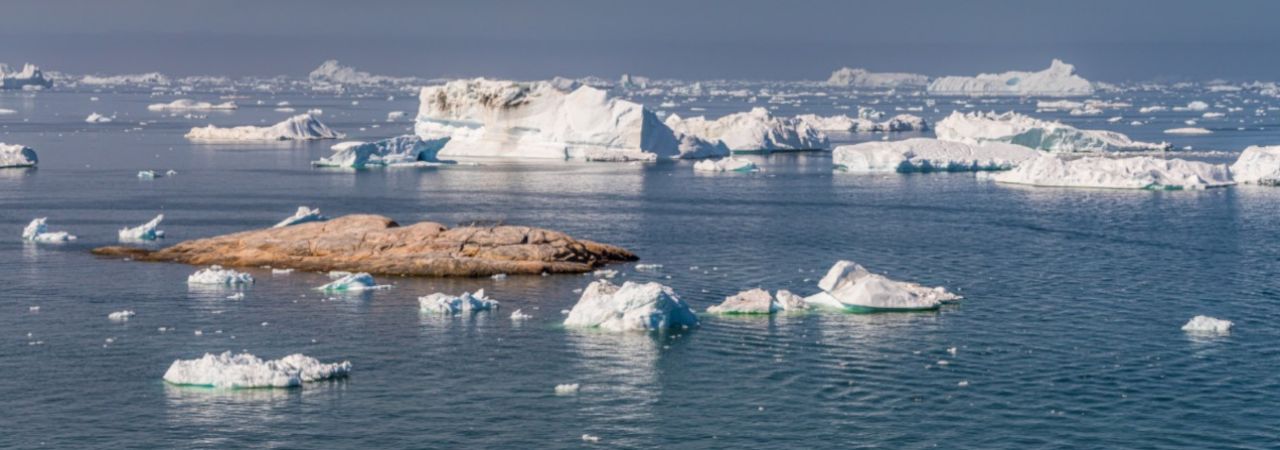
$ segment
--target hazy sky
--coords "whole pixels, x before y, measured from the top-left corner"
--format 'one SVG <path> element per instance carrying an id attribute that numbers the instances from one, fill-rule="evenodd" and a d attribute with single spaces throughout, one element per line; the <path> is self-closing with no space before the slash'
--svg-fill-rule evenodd
<path id="1" fill-rule="evenodd" d="M 760 79 L 825 79 L 831 71 L 842 66 L 937 75 L 1044 68 L 1054 56 L 1073 63 L 1086 78 L 1110 81 L 1157 79 L 1280 79 L 1280 33 L 1275 31 L 1280 1 L 1109 0 L 1013 1 L 998 0 L 764 1 L 635 0 L 623 1 L 364 1 L 30 0 L 4 0 L 0 15 L 0 62 L 34 62 L 48 69 L 76 73 L 163 72 L 171 74 L 302 75 L 331 57 L 378 74 L 431 77 L 479 75 L 518 78 L 597 75 L 612 78 L 627 72 L 658 77 Z"/>

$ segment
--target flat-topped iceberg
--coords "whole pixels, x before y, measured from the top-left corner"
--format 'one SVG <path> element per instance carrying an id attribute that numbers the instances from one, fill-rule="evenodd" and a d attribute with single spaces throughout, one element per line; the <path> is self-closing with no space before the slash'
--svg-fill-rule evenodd
<path id="1" fill-rule="evenodd" d="M 1233 180 L 1239 183 L 1246 183 L 1275 186 L 1280 184 L 1280 146 L 1250 146 L 1244 150 L 1230 169 Z"/>
<path id="2" fill-rule="evenodd" d="M 352 273 L 346 274 L 331 282 L 316 288 L 319 290 L 329 292 L 335 292 L 356 291 L 386 289 L 391 285 L 378 285 L 370 274 L 361 272 L 363 273 Z"/>
<path id="3" fill-rule="evenodd" d="M 80 83 L 86 85 L 110 86 L 121 85 L 166 85 L 170 84 L 170 79 L 166 76 L 157 72 L 151 72 L 147 73 L 114 75 L 109 76 L 87 75 L 80 79 Z"/>
<path id="4" fill-rule="evenodd" d="M 6 144 L 0 141 L 0 168 L 12 168 L 33 167 L 38 164 L 38 158 L 36 153 L 32 148 L 21 145 L 13 144 Z"/>
<path id="5" fill-rule="evenodd" d="M 685 142 L 653 113 L 637 103 L 610 97 L 602 90 L 572 82 L 523 82 L 478 79 L 453 81 L 441 86 L 423 87 L 420 93 L 420 106 L 415 125 L 415 133 L 424 140 L 449 139 L 437 155 L 447 158 L 466 158 L 470 157 L 568 159 L 612 161 L 670 159 L 707 151 L 715 145 L 708 143 Z"/>
<path id="6" fill-rule="evenodd" d="M 908 73 L 884 72 L 871 72 L 865 69 L 844 67 L 833 72 L 825 84 L 830 86 L 864 88 L 925 88 L 929 83 L 929 78 L 924 75 Z"/>
<path id="7" fill-rule="evenodd" d="M 700 161 L 694 164 L 694 170 L 698 172 L 755 172 L 759 170 L 756 164 L 748 160 L 731 156 L 722 159 L 714 160 L 709 159 Z"/>
<path id="8" fill-rule="evenodd" d="M 699 324 L 698 318 L 671 288 L 655 282 L 644 283 L 626 282 L 620 287 L 603 280 L 597 280 L 588 286 L 565 320 L 564 325 L 571 327 L 596 328 L 611 331 L 634 331 L 657 330 L 695 326 Z"/>
<path id="9" fill-rule="evenodd" d="M 795 117 L 817 130 L 827 132 L 850 132 L 859 133 L 884 132 L 925 131 L 929 129 L 928 123 L 921 117 L 909 114 L 900 114 L 882 122 L 878 122 L 870 118 L 862 117 L 852 117 L 844 115 L 829 116 L 825 117 L 812 114 L 803 114 Z"/>
<path id="10" fill-rule="evenodd" d="M 696 136 L 709 141 L 721 141 L 733 152 L 758 152 L 827 149 L 829 145 L 827 136 L 802 119 L 775 117 L 766 108 L 756 107 L 749 111 L 731 114 L 710 121 L 704 117 L 683 118 L 675 114 L 668 116 L 664 123 L 679 133 Z"/>
<path id="11" fill-rule="evenodd" d="M 242 126 L 227 128 L 216 127 L 212 125 L 193 128 L 184 136 L 188 139 L 194 141 L 223 142 L 295 140 L 341 139 L 344 135 L 329 128 L 311 114 L 302 114 L 294 116 L 274 125 L 268 127 L 248 126 Z"/>
<path id="12" fill-rule="evenodd" d="M 220 354 L 206 353 L 202 358 L 186 360 L 175 360 L 164 374 L 163 380 L 174 385 L 197 386 L 234 389 L 239 388 L 279 388 L 296 387 L 306 383 L 347 377 L 350 373 L 351 363 L 347 361 L 336 363 L 322 363 L 317 359 L 301 354 L 292 354 L 276 360 L 264 360 L 248 353 L 234 354 L 228 351 Z"/>
<path id="13" fill-rule="evenodd" d="M 785 290 L 779 290 L 776 296 L 762 289 L 756 288 L 727 297 L 721 304 L 708 307 L 706 312 L 714 314 L 772 314 L 780 311 L 801 310 L 808 308 L 803 299 Z"/>
<path id="14" fill-rule="evenodd" d="M 234 102 L 214 103 L 197 101 L 190 99 L 178 99 L 168 103 L 160 103 L 148 105 L 147 109 L 151 111 L 178 111 L 201 110 L 233 110 L 239 108 Z"/>
<path id="15" fill-rule="evenodd" d="M 1229 169 L 1224 165 L 1174 159 L 1163 159 L 1146 156 L 1122 158 L 1090 157 L 1067 159 L 1047 154 L 1036 159 L 1022 163 L 1012 170 L 987 174 L 986 177 L 996 182 L 1051 187 L 1065 187 L 1162 190 L 1197 189 L 1234 185 Z"/>
<path id="16" fill-rule="evenodd" d="M 1212 131 L 1208 129 L 1200 127 L 1183 127 L 1179 128 L 1167 129 L 1163 131 L 1165 134 L 1184 135 L 1205 135 L 1212 134 Z"/>
<path id="17" fill-rule="evenodd" d="M 833 162 L 838 170 L 855 173 L 924 172 L 947 171 L 977 171 L 1008 170 L 1023 162 L 1039 157 L 1041 152 L 1024 146 L 995 142 L 989 142 L 979 145 L 925 138 L 914 138 L 900 141 L 875 141 L 837 147 L 833 152 Z"/>
<path id="18" fill-rule="evenodd" d="M 1229 333 L 1233 325 L 1233 322 L 1202 315 L 1197 315 L 1185 324 L 1182 328 L 1183 331 L 1194 333 L 1219 334 L 1224 334 Z"/>
<path id="19" fill-rule="evenodd" d="M 304 223 L 324 221 L 329 219 L 322 215 L 318 208 L 313 209 L 306 206 L 299 206 L 295 214 L 275 224 L 272 228 L 280 228 Z"/>
<path id="20" fill-rule="evenodd" d="M 1148 151 L 1169 149 L 1169 144 L 1134 141 L 1122 133 L 1103 130 L 1082 130 L 1059 122 L 1042 120 L 1014 112 L 998 114 L 994 112 L 974 112 L 966 114 L 957 111 L 935 124 L 934 128 L 938 139 L 973 144 L 980 144 L 988 142 L 1001 142 L 1020 145 L 1036 149 L 1055 152 Z"/>
<path id="21" fill-rule="evenodd" d="M 32 242 L 64 242 L 76 239 L 76 236 L 72 235 L 64 231 L 49 232 L 47 225 L 47 218 L 42 217 L 33 219 L 24 229 L 22 233 L 22 240 Z"/>
<path id="22" fill-rule="evenodd" d="M 397 166 L 434 166 L 449 163 L 438 159 L 437 154 L 446 145 L 450 138 L 443 138 L 426 140 L 410 135 L 370 142 L 343 142 L 332 146 L 333 154 L 311 163 L 316 167 L 336 167 L 358 169 L 370 167 Z"/>
<path id="23" fill-rule="evenodd" d="M 165 216 L 160 214 L 148 222 L 136 227 L 129 227 L 119 230 L 118 235 L 119 240 L 123 242 L 140 241 L 153 241 L 164 236 L 164 231 L 156 229 Z"/>
<path id="24" fill-rule="evenodd" d="M 836 263 L 819 282 L 818 286 L 823 292 L 804 298 L 805 302 L 810 305 L 830 307 L 852 312 L 881 312 L 931 310 L 938 308 L 944 303 L 958 300 L 962 298 L 941 287 L 928 287 L 913 283 L 893 280 L 881 275 L 871 273 L 861 266 L 851 261 L 841 260 Z"/>
<path id="25" fill-rule="evenodd" d="M 451 315 L 470 312 L 488 311 L 499 307 L 499 302 L 486 297 L 483 288 L 474 293 L 466 293 L 456 296 L 440 293 L 436 293 L 418 298 L 421 312 L 430 313 L 435 313 Z"/>
<path id="26" fill-rule="evenodd" d="M 22 69 L 17 71 L 13 70 L 6 64 L 0 64 L 0 89 L 43 89 L 52 87 L 53 83 L 50 79 L 46 78 L 41 70 L 35 65 L 28 63 L 23 65 Z"/>
<path id="27" fill-rule="evenodd" d="M 927 92 L 931 94 L 946 95 L 1006 95 L 1055 96 L 1078 96 L 1091 95 L 1094 89 L 1089 81 L 1075 74 L 1073 65 L 1054 59 L 1046 70 L 1037 72 L 1013 71 L 996 74 L 986 73 L 971 77 L 961 76 L 948 76 L 935 79 L 928 85 Z"/>
<path id="28" fill-rule="evenodd" d="M 237 286 L 253 284 L 255 279 L 249 274 L 230 269 L 225 269 L 218 265 L 214 265 L 207 268 L 199 270 L 188 277 L 187 281 L 189 285 L 208 285 Z"/>

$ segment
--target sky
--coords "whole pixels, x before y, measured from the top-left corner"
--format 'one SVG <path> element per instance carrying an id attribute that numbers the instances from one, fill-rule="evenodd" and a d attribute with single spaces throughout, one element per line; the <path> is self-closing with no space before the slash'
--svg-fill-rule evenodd
<path id="1" fill-rule="evenodd" d="M 101 74 L 158 71 L 173 75 L 303 75 L 329 58 L 377 74 L 431 78 L 483 76 L 522 79 L 594 75 L 612 79 L 623 73 L 681 79 L 819 80 L 843 66 L 938 75 L 1042 69 L 1055 57 L 1076 65 L 1079 74 L 1099 81 L 1280 79 L 1280 36 L 1272 25 L 1280 13 L 1280 0 L 1108 0 L 1013 1 L 1003 0 L 784 1 L 646 0 L 438 1 L 234 0 L 5 0 L 0 17 L 0 63 L 33 62 L 48 70 Z"/>

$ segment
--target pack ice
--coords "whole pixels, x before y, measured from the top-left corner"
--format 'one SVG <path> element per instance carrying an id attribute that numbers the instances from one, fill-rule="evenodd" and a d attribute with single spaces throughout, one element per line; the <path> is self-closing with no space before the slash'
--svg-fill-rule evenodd
<path id="1" fill-rule="evenodd" d="M 334 131 L 322 123 L 311 114 L 300 114 L 268 127 L 246 126 L 222 128 L 211 125 L 193 128 L 184 136 L 188 139 L 194 141 L 223 142 L 261 141 L 294 140 L 339 139 L 345 135 Z"/>
<path id="2" fill-rule="evenodd" d="M 156 229 L 164 217 L 163 214 L 159 214 L 149 222 L 135 227 L 129 227 L 119 230 L 118 235 L 118 239 L 123 242 L 138 241 L 152 241 L 164 237 L 164 231 Z"/>
<path id="3" fill-rule="evenodd" d="M 33 64 L 28 63 L 23 65 L 22 69 L 17 71 L 13 70 L 6 64 L 0 64 L 0 89 L 43 89 L 52 87 L 53 83 L 52 80 L 46 78 L 41 70 Z"/>
<path id="4" fill-rule="evenodd" d="M 9 168 L 32 167 L 38 165 L 38 158 L 36 153 L 32 148 L 16 144 L 6 144 L 0 141 L 0 168 Z"/>
<path id="5" fill-rule="evenodd" d="M 1174 159 L 1162 159 L 1146 156 L 1122 158 L 1090 157 L 1071 159 L 1049 155 L 1045 155 L 1021 164 L 1009 171 L 987 174 L 986 177 L 997 182 L 1052 187 L 1065 187 L 1162 190 L 1197 189 L 1234 185 L 1228 168 L 1224 165 Z"/>
<path id="6" fill-rule="evenodd" d="M 1080 152 L 1165 150 L 1171 147 L 1166 143 L 1151 143 L 1134 141 L 1122 133 L 1103 130 L 1083 130 L 1054 121 L 1045 121 L 1014 112 L 998 114 L 994 112 L 974 112 L 966 114 L 957 111 L 933 125 L 938 139 L 973 144 L 981 144 L 987 142 L 1004 142 L 1052 152 Z"/>
<path id="7" fill-rule="evenodd" d="M 1046 70 L 1035 72 L 1013 71 L 996 74 L 986 73 L 971 77 L 961 76 L 948 76 L 935 79 L 927 87 L 927 93 L 941 95 L 987 95 L 1078 96 L 1091 95 L 1094 89 L 1089 81 L 1075 74 L 1073 65 L 1054 59 Z"/>
<path id="8" fill-rule="evenodd" d="M 610 331 L 662 330 L 699 325 L 698 318 L 671 288 L 655 282 L 644 283 L 626 282 L 620 287 L 605 280 L 596 280 L 586 288 L 566 319 L 564 325 L 570 327 L 597 328 Z"/>
<path id="9" fill-rule="evenodd" d="M 331 147 L 334 153 L 328 157 L 324 157 L 311 163 L 319 167 L 336 167 L 358 169 L 382 166 L 412 166 L 439 165 L 447 163 L 438 159 L 437 154 L 448 143 L 449 137 L 425 140 L 413 135 L 408 135 L 371 142 L 352 141 L 339 143 Z"/>
<path id="10" fill-rule="evenodd" d="M 190 99 L 178 99 L 168 103 L 160 103 L 148 105 L 147 109 L 151 111 L 177 111 L 200 110 L 233 110 L 239 108 L 234 102 L 227 102 L 215 104 L 214 103 L 197 101 Z"/>
<path id="11" fill-rule="evenodd" d="M 64 242 L 76 239 L 76 236 L 72 235 L 64 231 L 49 232 L 46 224 L 47 218 L 41 217 L 32 220 L 24 229 L 22 233 L 22 238 L 24 241 L 37 242 Z"/>
<path id="12" fill-rule="evenodd" d="M 884 73 L 871 72 L 865 69 L 844 67 L 833 72 L 826 83 L 828 86 L 878 89 L 893 88 L 925 88 L 929 83 L 929 78 L 924 75 L 908 73 L 882 72 Z"/>
<path id="13" fill-rule="evenodd" d="M 782 311 L 807 309 L 807 306 L 803 299 L 785 290 L 779 290 L 776 295 L 770 295 L 766 290 L 756 288 L 727 297 L 721 304 L 709 307 L 706 312 L 714 314 L 771 314 Z"/>
<path id="14" fill-rule="evenodd" d="M 827 136 L 807 122 L 797 118 L 774 117 L 766 108 L 756 107 L 749 111 L 731 114 L 711 121 L 702 116 L 683 118 L 675 114 L 668 116 L 664 123 L 679 133 L 691 135 L 710 141 L 721 141 L 733 152 L 756 152 L 827 149 L 829 145 Z"/>
<path id="15" fill-rule="evenodd" d="M 1243 151 L 1235 163 L 1230 166 L 1231 175 L 1234 181 L 1241 183 L 1246 183 L 1275 186 L 1280 184 L 1280 146 L 1250 146 Z"/>
<path id="16" fill-rule="evenodd" d="M 441 293 L 436 293 L 418 298 L 421 311 L 427 313 L 437 313 L 451 315 L 469 312 L 487 311 L 498 308 L 499 302 L 485 296 L 484 289 L 471 293 L 464 293 L 457 296 Z"/>
<path id="17" fill-rule="evenodd" d="M 900 141 L 874 141 L 837 147 L 833 152 L 833 162 L 838 170 L 855 173 L 923 172 L 946 171 L 975 171 L 1008 170 L 1021 163 L 1038 157 L 1041 152 L 1027 147 L 999 142 L 988 142 L 978 145 L 925 138 L 914 138 Z"/>
<path id="18" fill-rule="evenodd" d="M 805 303 L 815 306 L 824 306 L 852 312 L 880 312 L 926 310 L 937 309 L 944 303 L 956 301 L 963 298 L 940 287 L 927 287 L 914 283 L 893 280 L 881 275 L 871 273 L 861 266 L 851 261 L 841 260 L 836 263 L 818 283 L 821 292 L 805 298 Z"/>
<path id="19" fill-rule="evenodd" d="M 313 209 L 306 206 L 299 206 L 295 214 L 275 224 L 272 228 L 279 228 L 304 223 L 322 221 L 328 220 L 328 218 L 322 215 L 318 208 Z"/>
<path id="20" fill-rule="evenodd" d="M 347 377 L 350 372 L 352 363 L 346 361 L 335 363 L 322 363 L 317 359 L 301 354 L 292 354 L 276 360 L 264 360 L 248 353 L 233 354 L 229 351 L 217 355 L 209 353 L 200 358 L 187 360 L 175 360 L 162 377 L 166 382 L 177 385 L 214 387 L 219 388 L 277 388 L 296 387 L 306 383 Z"/>

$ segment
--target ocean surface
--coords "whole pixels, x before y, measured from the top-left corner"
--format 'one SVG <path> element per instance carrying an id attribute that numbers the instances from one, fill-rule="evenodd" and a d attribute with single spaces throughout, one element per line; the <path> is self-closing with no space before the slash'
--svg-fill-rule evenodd
<path id="1" fill-rule="evenodd" d="M 418 103 L 412 92 L 316 93 L 307 91 L 239 92 L 239 111 L 171 115 L 146 111 L 146 105 L 183 97 L 214 101 L 227 92 L 154 93 L 139 89 L 0 92 L 0 141 L 33 146 L 42 160 L 37 170 L 0 169 L 0 400 L 0 448 L 1011 448 L 1275 448 L 1280 437 L 1280 277 L 1280 188 L 1252 187 L 1166 192 L 1009 187 L 957 173 L 868 176 L 834 173 L 827 152 L 750 156 L 765 170 L 757 174 L 694 174 L 691 162 L 650 164 L 485 162 L 480 166 L 354 171 L 312 169 L 333 143 L 197 145 L 181 137 L 191 126 L 275 123 L 291 114 L 274 110 L 284 100 L 299 112 L 322 108 L 321 121 L 357 140 L 406 134 Z M 821 312 L 760 317 L 702 316 L 701 328 L 664 334 L 608 333 L 566 329 L 559 325 L 593 275 L 512 276 L 502 280 L 379 278 L 395 288 L 356 295 L 328 296 L 313 289 L 329 280 L 324 274 L 247 269 L 258 279 L 241 301 L 225 299 L 237 290 L 190 289 L 184 280 L 196 266 L 97 259 L 88 250 L 116 243 L 116 230 L 165 214 L 163 244 L 272 225 L 301 205 L 319 207 L 327 216 L 372 212 L 408 222 L 528 224 L 625 247 L 663 269 L 649 273 L 623 263 L 614 281 L 662 281 L 699 311 L 749 287 L 815 294 L 817 280 L 836 260 L 849 259 L 897 279 L 948 287 L 966 298 L 937 312 L 863 315 Z M 777 114 L 848 113 L 866 105 L 893 114 L 909 110 L 934 122 L 954 110 L 1017 110 L 1087 128 L 1106 128 L 1199 151 L 1192 158 L 1228 163 L 1247 145 L 1280 143 L 1280 113 L 1258 116 L 1279 99 L 1205 90 L 1131 92 L 1095 96 L 1134 104 L 1096 117 L 1035 111 L 1035 100 L 928 99 L 922 96 L 847 93 L 816 95 L 796 86 L 793 100 L 775 104 Z M 170 386 L 161 380 L 171 362 L 229 350 L 272 359 L 295 353 L 353 364 L 350 378 L 292 389 L 219 390 Z M 446 318 L 419 313 L 417 296 L 482 289 L 502 303 L 498 311 Z M 1216 131 L 1207 137 L 1163 135 L 1201 112 L 1137 113 L 1141 105 L 1183 105 L 1193 100 L 1244 108 L 1198 124 Z M 663 111 L 716 116 L 767 104 L 709 94 L 660 109 L 661 97 L 636 98 Z M 23 243 L 18 236 L 28 220 L 47 216 L 52 229 L 70 231 L 80 239 L 63 245 Z M 1236 322 L 1230 335 L 1201 338 L 1179 328 L 1199 313 Z M 117 116 L 111 124 L 84 123 L 90 111 Z M 144 168 L 178 174 L 148 181 L 135 177 Z M 108 313 L 128 309 L 138 314 L 126 323 L 107 320 Z M 562 382 L 582 385 L 577 395 L 555 395 Z M 508 319 L 517 308 L 534 316 L 525 322 Z M 393 109 L 409 112 L 406 120 L 386 121 Z M 883 135 L 837 136 L 846 141 L 880 139 Z"/>

